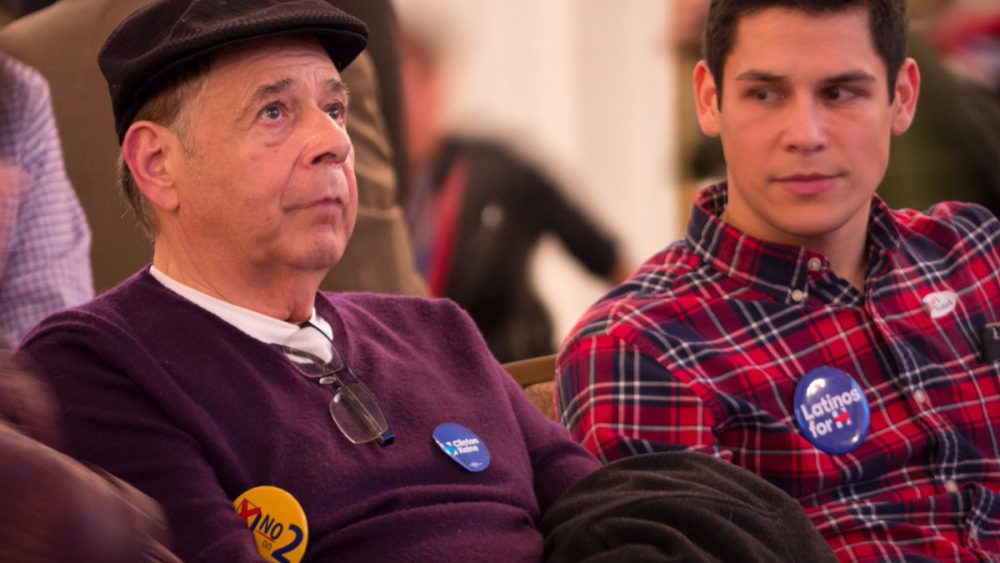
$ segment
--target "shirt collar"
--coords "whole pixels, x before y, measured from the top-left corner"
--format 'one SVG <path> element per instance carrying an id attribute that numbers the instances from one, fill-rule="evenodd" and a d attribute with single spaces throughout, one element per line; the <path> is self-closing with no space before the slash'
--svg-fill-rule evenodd
<path id="1" fill-rule="evenodd" d="M 776 297 L 783 301 L 795 301 L 796 291 L 803 292 L 796 295 L 808 294 L 811 285 L 824 280 L 840 280 L 833 275 L 827 258 L 821 253 L 801 247 L 768 242 L 751 236 L 722 221 L 720 217 L 726 205 L 728 195 L 726 181 L 704 188 L 696 196 L 687 230 L 687 243 L 701 259 L 732 278 L 756 285 L 766 291 L 776 293 Z M 873 197 L 868 239 L 870 260 L 875 260 L 899 244 L 899 235 L 892 212 L 877 195 Z M 837 295 L 843 294 L 844 287 L 827 288 Z"/>
<path id="2" fill-rule="evenodd" d="M 250 336 L 264 343 L 287 343 L 302 330 L 301 326 L 268 316 L 213 297 L 184 284 L 170 277 L 152 265 L 149 273 L 165 287 L 218 317 Z M 333 340 L 332 327 L 326 320 L 316 314 L 316 310 L 313 306 L 309 322 L 316 326 L 328 337 Z"/>
<path id="3" fill-rule="evenodd" d="M 882 255 L 900 245 L 901 239 L 899 228 L 900 223 L 894 211 L 880 198 L 876 195 L 873 199 L 871 216 L 869 220 L 868 235 L 869 252 Z"/>

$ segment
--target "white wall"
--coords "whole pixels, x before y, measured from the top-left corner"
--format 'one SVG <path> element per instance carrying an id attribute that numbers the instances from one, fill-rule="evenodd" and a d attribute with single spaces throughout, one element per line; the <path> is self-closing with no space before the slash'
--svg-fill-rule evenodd
<path id="1" fill-rule="evenodd" d="M 455 127 L 468 131 L 493 131 L 519 141 L 527 152 L 545 157 L 570 196 L 620 240 L 627 259 L 635 265 L 679 235 L 673 154 L 675 148 L 671 114 L 674 103 L 671 62 L 661 40 L 666 21 L 667 2 L 651 0 L 620 0 L 612 3 L 595 0 L 395 0 L 403 21 L 416 17 L 442 34 L 453 58 L 455 81 L 451 116 Z M 533 260 L 535 278 L 555 320 L 557 337 L 561 339 L 586 307 L 607 289 L 589 276 L 554 243 L 546 240 Z"/>

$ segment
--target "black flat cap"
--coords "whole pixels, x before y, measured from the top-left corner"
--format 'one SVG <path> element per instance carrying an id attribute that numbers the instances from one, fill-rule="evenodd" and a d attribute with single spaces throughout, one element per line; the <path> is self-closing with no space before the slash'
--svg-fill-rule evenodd
<path id="1" fill-rule="evenodd" d="M 109 84 L 119 143 L 141 107 L 159 91 L 179 71 L 218 48 L 249 40 L 288 34 L 312 35 L 320 41 L 339 70 L 343 69 L 366 47 L 368 34 L 367 28 L 362 21 L 334 7 L 324 0 L 159 0 L 129 15 L 109 36 L 98 55 L 98 63 Z"/>

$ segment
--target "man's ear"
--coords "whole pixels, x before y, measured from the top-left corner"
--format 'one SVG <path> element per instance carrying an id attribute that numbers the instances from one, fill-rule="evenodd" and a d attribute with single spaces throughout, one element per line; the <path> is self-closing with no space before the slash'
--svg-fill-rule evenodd
<path id="1" fill-rule="evenodd" d="M 895 86 L 894 112 L 892 124 L 892 134 L 899 135 L 908 130 L 914 119 L 917 107 L 921 79 L 919 69 L 915 61 L 911 58 L 907 58 L 900 69 Z"/>
<path id="2" fill-rule="evenodd" d="M 710 137 L 719 137 L 719 109 L 718 90 L 713 76 L 705 61 L 703 60 L 697 63 L 693 73 L 694 94 L 698 119 L 700 127 L 704 134 Z"/>
<path id="3" fill-rule="evenodd" d="M 174 180 L 170 172 L 169 159 L 180 146 L 176 135 L 167 128 L 149 121 L 137 121 L 129 127 L 122 144 L 122 156 L 129 167 L 136 184 L 146 199 L 156 208 L 168 212 L 176 209 L 179 203 Z"/>

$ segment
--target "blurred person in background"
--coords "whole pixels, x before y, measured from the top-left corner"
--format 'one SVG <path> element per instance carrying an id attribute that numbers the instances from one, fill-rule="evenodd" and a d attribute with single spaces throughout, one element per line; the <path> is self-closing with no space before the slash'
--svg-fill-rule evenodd
<path id="1" fill-rule="evenodd" d="M 180 562 L 168 550 L 169 535 L 162 510 L 156 503 L 129 485 L 100 470 L 94 470 L 53 449 L 59 447 L 58 411 L 48 386 L 13 358 L 7 344 L 0 339 L 0 562 L 93 563 Z"/>
<path id="2" fill-rule="evenodd" d="M 947 8 L 929 32 L 929 41 L 941 54 L 947 67 L 954 73 L 980 85 L 1000 99 L 1000 4 L 995 0 L 952 0 L 944 3 Z"/>
<path id="3" fill-rule="evenodd" d="M 84 302 L 94 296 L 89 258 L 90 234 L 80 204 L 66 176 L 51 107 L 48 87 L 43 78 L 33 69 L 0 52 L 0 85 L 4 94 L 0 100 L 0 338 L 16 343 L 36 324 L 49 314 Z"/>
<path id="4" fill-rule="evenodd" d="M 0 11 L 8 15 L 10 19 L 15 19 L 44 8 L 52 4 L 55 0 L 0 0 Z"/>
<path id="5" fill-rule="evenodd" d="M 921 210 L 942 201 L 978 202 L 1000 216 L 1000 98 L 984 84 L 971 79 L 969 75 L 955 72 L 954 57 L 959 57 L 965 42 L 976 43 L 971 28 L 963 28 L 961 41 L 944 40 L 956 18 L 971 22 L 988 21 L 990 12 L 976 11 L 976 19 L 966 20 L 963 0 L 924 0 L 911 3 L 915 9 L 909 45 L 911 55 L 919 64 L 922 76 L 920 108 L 909 133 L 896 139 L 887 171 L 878 193 L 891 207 L 903 207 Z M 991 10 L 993 19 L 1000 18 L 1000 5 Z"/>
<path id="6" fill-rule="evenodd" d="M 541 236 L 551 232 L 588 271 L 614 285 L 628 274 L 615 241 L 578 207 L 572 204 L 549 174 L 518 152 L 525 147 L 512 147 L 497 139 L 476 138 L 450 133 L 443 119 L 448 98 L 449 79 L 440 44 L 427 31 L 404 21 L 401 40 L 403 87 L 411 182 L 405 191 L 405 205 L 419 271 L 425 275 L 431 294 L 451 298 L 470 313 L 494 354 L 502 363 L 554 353 L 553 323 L 530 278 L 531 255 Z"/>

